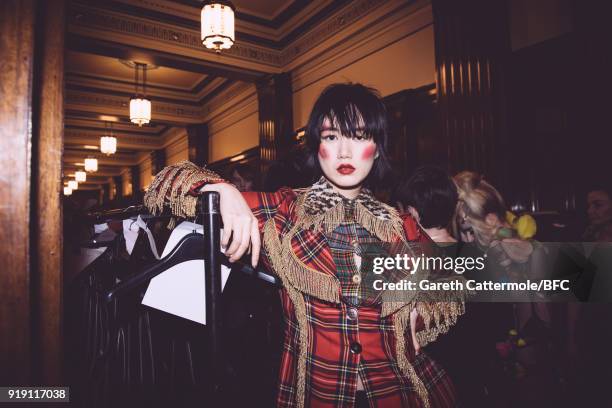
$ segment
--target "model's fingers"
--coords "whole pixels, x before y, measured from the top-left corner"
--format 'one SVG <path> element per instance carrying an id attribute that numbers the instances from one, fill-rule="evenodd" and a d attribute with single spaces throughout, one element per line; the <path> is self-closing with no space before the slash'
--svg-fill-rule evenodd
<path id="1" fill-rule="evenodd" d="M 223 227 L 223 234 L 221 240 L 221 246 L 225 248 L 227 248 L 227 246 L 230 240 L 232 232 L 232 221 L 231 217 L 223 217 L 222 215 Z"/>
<path id="2" fill-rule="evenodd" d="M 230 256 L 230 260 L 231 262 L 235 261 L 236 257 L 234 256 L 237 250 L 242 242 L 242 229 L 243 227 L 239 220 L 236 220 L 232 225 L 233 229 L 232 236 L 232 240 L 230 245 L 227 251 L 226 250 L 226 255 Z"/>
<path id="3" fill-rule="evenodd" d="M 251 232 L 250 236 L 251 240 L 251 263 L 254 268 L 256 267 L 258 263 L 261 245 L 260 232 L 259 234 L 258 223 L 255 218 L 251 224 Z"/>
<path id="4" fill-rule="evenodd" d="M 232 255 L 233 261 L 240 259 L 248 247 L 250 239 L 250 224 L 246 223 L 240 223 L 240 227 L 241 231 L 240 234 L 241 240 L 240 238 L 239 244 L 236 250 Z"/>

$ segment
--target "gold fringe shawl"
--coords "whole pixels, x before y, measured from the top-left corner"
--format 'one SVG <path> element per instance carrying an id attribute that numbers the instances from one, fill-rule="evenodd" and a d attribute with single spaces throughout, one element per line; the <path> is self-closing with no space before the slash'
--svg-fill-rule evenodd
<path id="1" fill-rule="evenodd" d="M 395 209 L 384 204 L 378 203 L 388 211 L 390 219 L 385 219 L 377 217 L 360 202 L 355 202 L 355 221 L 362 226 L 369 232 L 384 242 L 392 242 L 403 238 L 403 230 L 402 221 Z M 297 205 L 298 211 L 296 226 L 306 229 L 310 229 L 316 232 L 330 233 L 341 224 L 345 221 L 345 210 L 343 202 L 339 202 L 330 209 L 318 214 L 307 214 L 304 208 L 304 202 L 306 199 L 306 194 L 302 194 L 298 199 Z"/>
<path id="2" fill-rule="evenodd" d="M 163 169 L 156 175 L 144 196 L 144 204 L 149 211 L 155 215 L 163 212 L 164 207 L 169 207 L 173 216 L 184 218 L 192 218 L 196 216 L 196 209 L 198 197 L 188 194 L 189 190 L 195 183 L 204 181 L 211 182 L 219 182 L 224 180 L 219 175 L 207 169 L 201 168 L 188 161 L 183 161 L 174 165 L 168 166 Z"/>
<path id="3" fill-rule="evenodd" d="M 417 394 L 421 400 L 424 408 L 430 408 L 429 396 L 426 388 L 423 382 L 418 376 L 415 369 L 408 359 L 405 348 L 406 338 L 405 334 L 410 322 L 410 313 L 414 306 L 410 305 L 399 311 L 393 316 L 396 341 L 396 356 L 398 365 L 403 373 L 409 378 L 413 385 Z"/>
<path id="4" fill-rule="evenodd" d="M 305 401 L 306 365 L 308 346 L 308 326 L 305 301 L 300 289 L 296 287 L 292 279 L 297 276 L 295 266 L 288 267 L 287 265 L 293 262 L 285 262 L 290 259 L 283 257 L 282 245 L 276 230 L 274 219 L 269 219 L 264 226 L 264 247 L 275 273 L 280 277 L 289 296 L 294 305 L 298 325 L 299 337 L 299 348 L 298 353 L 296 395 L 297 408 L 303 408 Z M 300 271 L 302 275 L 307 275 L 309 271 Z"/>

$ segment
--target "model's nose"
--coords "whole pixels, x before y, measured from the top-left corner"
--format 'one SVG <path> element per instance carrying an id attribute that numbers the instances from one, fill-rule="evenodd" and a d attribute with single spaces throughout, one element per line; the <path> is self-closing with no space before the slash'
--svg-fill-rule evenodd
<path id="1" fill-rule="evenodd" d="M 351 141 L 349 138 L 344 137 L 340 137 L 339 142 L 338 158 L 352 158 L 352 154 Z"/>

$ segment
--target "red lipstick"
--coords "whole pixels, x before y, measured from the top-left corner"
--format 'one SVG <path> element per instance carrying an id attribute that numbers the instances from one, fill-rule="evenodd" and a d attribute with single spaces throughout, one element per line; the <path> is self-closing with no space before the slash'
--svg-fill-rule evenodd
<path id="1" fill-rule="evenodd" d="M 337 172 L 343 175 L 347 175 L 352 174 L 355 170 L 355 169 L 352 165 L 348 164 L 342 164 L 337 167 Z"/>

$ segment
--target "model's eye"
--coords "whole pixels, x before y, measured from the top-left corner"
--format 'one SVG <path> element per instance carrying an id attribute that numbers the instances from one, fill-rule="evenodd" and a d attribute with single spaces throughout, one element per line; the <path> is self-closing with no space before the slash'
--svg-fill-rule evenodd
<path id="1" fill-rule="evenodd" d="M 333 134 L 325 134 L 321 135 L 321 140 L 328 141 L 333 141 L 337 139 L 337 135 Z"/>

